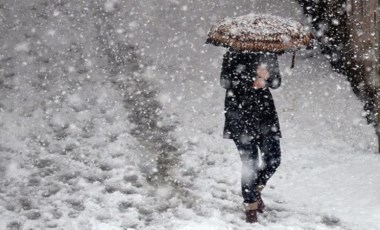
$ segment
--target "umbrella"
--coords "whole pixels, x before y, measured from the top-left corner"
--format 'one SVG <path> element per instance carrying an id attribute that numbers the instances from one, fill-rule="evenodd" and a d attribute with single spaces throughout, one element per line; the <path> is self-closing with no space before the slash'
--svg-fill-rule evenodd
<path id="1" fill-rule="evenodd" d="M 246 51 L 251 52 L 271 52 L 281 54 L 288 52 L 293 52 L 292 64 L 292 68 L 294 67 L 295 51 L 304 48 L 308 49 L 312 48 L 313 34 L 307 30 L 307 28 L 297 21 L 288 18 L 284 18 L 276 15 L 264 14 L 257 14 L 251 13 L 245 15 L 233 17 L 223 17 L 215 24 L 211 28 L 208 33 L 206 44 L 211 44 L 218 46 L 227 47 L 238 52 Z"/>

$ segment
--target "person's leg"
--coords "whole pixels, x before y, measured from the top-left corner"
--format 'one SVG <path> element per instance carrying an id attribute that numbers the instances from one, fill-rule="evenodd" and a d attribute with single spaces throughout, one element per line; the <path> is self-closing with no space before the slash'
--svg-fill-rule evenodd
<path id="1" fill-rule="evenodd" d="M 259 143 L 259 147 L 261 152 L 263 162 L 265 165 L 263 169 L 259 172 L 258 183 L 259 185 L 264 186 L 265 186 L 267 182 L 273 175 L 277 169 L 281 162 L 280 138 L 272 136 L 264 136 Z"/>
<path id="2" fill-rule="evenodd" d="M 256 144 L 254 140 L 250 141 L 242 141 L 238 139 L 234 138 L 234 141 L 237 147 L 242 164 L 241 173 L 241 183 L 242 195 L 245 203 L 253 203 L 257 201 L 257 195 L 256 188 L 258 181 L 259 164 L 258 157 L 258 150 Z"/>

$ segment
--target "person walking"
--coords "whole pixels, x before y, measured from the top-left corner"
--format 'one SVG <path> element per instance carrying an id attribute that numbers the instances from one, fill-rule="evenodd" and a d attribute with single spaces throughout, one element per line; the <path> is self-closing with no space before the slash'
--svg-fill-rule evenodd
<path id="1" fill-rule="evenodd" d="M 223 133 L 223 138 L 228 139 L 232 139 L 236 145 L 242 163 L 241 174 L 241 187 L 243 199 L 243 205 L 246 216 L 246 222 L 251 223 L 257 222 L 257 212 L 263 213 L 265 206 L 261 194 L 267 183 L 278 167 L 281 161 L 280 138 L 282 138 L 278 117 L 272 95 L 269 88 L 274 89 L 278 88 L 281 84 L 281 78 L 278 61 L 277 54 L 269 52 L 239 52 L 229 49 L 223 56 L 222 68 L 220 78 L 220 85 L 226 89 L 224 115 L 225 113 L 225 121 Z M 262 164 L 259 164 L 259 150 L 262 157 Z"/>

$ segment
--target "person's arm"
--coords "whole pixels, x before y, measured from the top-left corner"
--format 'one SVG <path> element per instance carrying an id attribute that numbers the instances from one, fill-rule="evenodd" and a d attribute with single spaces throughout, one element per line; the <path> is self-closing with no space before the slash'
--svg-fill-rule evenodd
<path id="1" fill-rule="evenodd" d="M 251 82 L 250 81 L 247 76 L 242 76 L 242 70 L 243 72 L 245 66 L 239 63 L 239 58 L 238 54 L 233 52 L 228 51 L 223 55 L 222 70 L 221 68 L 220 80 L 220 84 L 223 88 L 232 90 L 235 92 L 243 90 L 245 90 L 245 88 L 250 87 Z"/>
<path id="2" fill-rule="evenodd" d="M 278 59 L 277 55 L 273 55 L 273 57 L 271 57 L 269 62 L 268 65 L 269 77 L 266 81 L 267 86 L 273 89 L 277 89 L 281 84 L 281 76 L 279 66 Z"/>
<path id="3" fill-rule="evenodd" d="M 235 68 L 234 64 L 234 60 L 232 58 L 231 52 L 227 51 L 223 56 L 223 60 L 222 65 L 220 77 L 220 84 L 223 88 L 227 89 L 231 89 L 232 85 L 233 72 L 233 68 Z"/>

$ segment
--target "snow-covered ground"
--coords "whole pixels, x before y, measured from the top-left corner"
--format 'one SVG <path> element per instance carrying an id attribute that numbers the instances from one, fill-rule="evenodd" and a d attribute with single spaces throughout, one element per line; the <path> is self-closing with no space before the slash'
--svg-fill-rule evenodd
<path id="1" fill-rule="evenodd" d="M 320 55 L 299 59 L 294 69 L 289 69 L 290 56 L 284 56 L 280 58 L 283 81 L 281 88 L 272 91 L 279 114 L 280 124 L 284 135 L 281 140 L 282 154 L 282 163 L 262 194 L 268 206 L 268 212 L 260 217 L 260 226 L 266 229 L 379 229 L 380 207 L 378 192 L 380 179 L 379 156 L 375 154 L 376 148 L 376 140 L 373 128 L 365 123 L 361 110 L 361 104 L 354 95 L 344 76 L 332 72 L 328 66 L 328 61 Z M 222 103 L 225 90 L 199 82 L 200 95 L 204 95 L 204 98 L 191 98 L 182 105 L 171 105 L 180 112 L 179 117 L 183 117 L 184 123 L 178 131 L 178 140 L 188 141 L 190 150 L 183 156 L 188 165 L 200 172 L 194 180 L 195 191 L 198 201 L 196 206 L 199 216 L 187 217 L 189 219 L 173 228 L 178 230 L 181 225 L 185 229 L 244 229 L 249 227 L 242 222 L 244 217 L 241 209 L 240 180 L 240 160 L 232 140 L 221 139 L 223 123 Z"/>
<path id="2" fill-rule="evenodd" d="M 128 1 L 114 0 L 76 3 L 36 0 L 27 2 L 6 0 L 0 6 L 0 18 L 5 24 L 0 25 L 0 90 L 0 229 L 149 229 L 171 229 L 175 230 L 198 229 L 380 229 L 380 157 L 376 154 L 377 142 L 373 127 L 366 124 L 361 103 L 355 96 L 344 76 L 333 72 L 327 58 L 315 52 L 299 52 L 294 69 L 290 69 L 291 55 L 284 55 L 279 58 L 282 77 L 282 87 L 272 91 L 279 116 L 282 133 L 282 163 L 262 193 L 268 210 L 259 216 L 259 223 L 253 226 L 244 222 L 240 184 L 240 160 L 233 141 L 221 138 L 224 122 L 223 107 L 225 91 L 218 83 L 224 49 L 203 44 L 210 24 L 220 16 L 256 12 L 261 7 L 253 1 L 242 1 L 239 5 L 231 1 L 176 1 L 154 0 Z M 293 17 L 305 23 L 297 3 L 284 0 L 270 0 L 266 10 L 282 16 Z M 179 181 L 178 185 L 172 183 L 157 186 L 150 178 L 156 176 L 156 169 Z M 158 168 L 161 155 L 172 162 L 166 171 Z M 137 50 L 121 45 L 126 43 L 139 44 Z"/>

